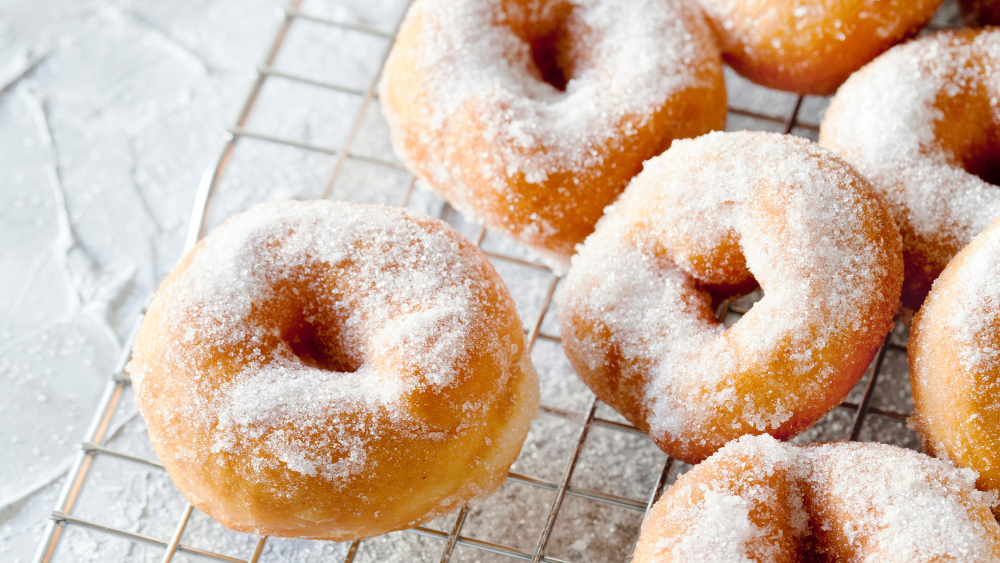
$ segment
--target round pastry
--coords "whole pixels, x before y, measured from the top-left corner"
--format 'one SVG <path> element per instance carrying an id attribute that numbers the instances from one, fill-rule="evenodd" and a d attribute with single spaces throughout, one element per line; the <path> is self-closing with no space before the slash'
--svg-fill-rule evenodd
<path id="1" fill-rule="evenodd" d="M 379 99 L 391 130 L 393 145 L 398 156 L 437 193 L 465 215 L 509 235 L 536 251 L 556 269 L 564 269 L 575 246 L 590 233 L 603 211 L 641 169 L 643 161 L 665 150 L 673 139 L 696 136 L 725 126 L 726 102 L 720 55 L 700 9 L 683 0 L 578 1 L 560 0 L 417 0 L 408 11 L 386 64 Z"/>
<path id="2" fill-rule="evenodd" d="M 960 249 L 1000 215 L 1000 191 L 992 184 L 1000 180 L 1000 29 L 938 32 L 892 49 L 850 78 L 833 98 L 820 130 L 820 144 L 842 156 L 870 180 L 900 227 L 906 271 L 902 299 L 904 307 L 918 309 L 936 277 Z"/>
<path id="3" fill-rule="evenodd" d="M 519 451 L 538 406 L 538 386 L 513 301 L 485 255 L 446 224 L 404 209 L 315 201 L 258 205 L 214 230 L 177 264 L 158 289 L 137 337 L 129 370 L 154 449 L 176 484 L 192 504 L 232 529 L 259 534 L 343 540 L 372 536 L 422 523 L 495 490 Z"/>
<path id="4" fill-rule="evenodd" d="M 996 0 L 959 0 L 959 4 L 963 18 L 966 24 L 971 26 L 1000 25 L 1000 1 Z"/>
<path id="5" fill-rule="evenodd" d="M 811 95 L 830 95 L 855 71 L 893 45 L 915 34 L 929 22 L 942 0 L 799 0 L 700 0 L 722 47 L 723 59 L 740 74 L 755 82 L 771 88 Z"/>
<path id="6" fill-rule="evenodd" d="M 559 297 L 560 329 L 566 353 L 580 378 L 603 400 L 651 437 L 666 453 L 689 464 L 703 460 L 727 442 L 745 434 L 767 433 L 782 439 L 797 435 L 837 405 L 863 374 L 892 325 L 902 277 L 899 236 L 893 222 L 863 177 L 834 155 L 805 140 L 775 133 L 713 133 L 694 140 L 677 141 L 669 151 L 651 160 L 609 211 L 576 255 Z M 712 297 L 746 291 L 760 284 L 764 297 L 730 329 L 714 319 Z"/>
<path id="7" fill-rule="evenodd" d="M 653 507 L 643 522 L 632 563 L 733 562 L 859 561 L 890 563 L 926 563 L 946 561 L 1000 561 L 1000 528 L 989 509 L 997 504 L 997 492 L 986 493 L 975 490 L 975 473 L 906 449 L 883 444 L 846 442 L 800 446 L 779 443 L 771 437 L 744 437 L 731 443 L 703 463 L 682 475 Z"/>
<path id="8" fill-rule="evenodd" d="M 1000 218 L 957 255 L 941 274 L 915 319 L 908 346 L 914 409 L 911 425 L 918 431 L 925 451 L 979 472 L 980 489 L 1000 489 L 1000 331 Z"/>

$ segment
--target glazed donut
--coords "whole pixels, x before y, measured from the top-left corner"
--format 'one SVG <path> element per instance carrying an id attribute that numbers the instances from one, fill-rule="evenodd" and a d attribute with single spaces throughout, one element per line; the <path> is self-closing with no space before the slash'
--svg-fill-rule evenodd
<path id="1" fill-rule="evenodd" d="M 811 95 L 830 95 L 855 71 L 895 44 L 915 34 L 929 22 L 942 0 L 798 0 L 700 0 L 721 45 L 724 60 L 736 71 L 752 81 L 770 88 Z"/>
<path id="2" fill-rule="evenodd" d="M 905 271 L 902 305 L 917 310 L 935 279 L 953 256 L 1000 214 L 1000 190 L 990 183 L 1000 181 L 1000 29 L 939 32 L 894 48 L 851 77 L 833 99 L 820 129 L 820 144 L 843 157 L 869 179 L 890 210 L 902 234 Z"/>
<path id="3" fill-rule="evenodd" d="M 835 562 L 926 563 L 946 561 L 1000 562 L 1000 528 L 989 509 L 997 504 L 997 492 L 979 492 L 974 487 L 975 473 L 909 450 L 884 444 L 845 442 L 799 446 L 783 444 L 767 436 L 745 437 L 731 443 L 703 463 L 681 476 L 652 508 L 642 525 L 633 563 L 831 561 Z"/>
<path id="4" fill-rule="evenodd" d="M 767 433 L 784 440 L 809 427 L 839 403 L 861 377 L 891 327 L 902 278 L 899 235 L 888 214 L 863 177 L 836 156 L 803 139 L 767 133 L 717 133 L 675 143 L 666 153 L 650 161 L 600 222 L 575 257 L 559 297 L 559 325 L 566 353 L 578 375 L 601 399 L 650 436 L 665 453 L 690 464 L 703 460 L 729 441 L 743 435 Z M 759 283 L 765 297 L 728 330 L 714 318 L 711 296 L 745 292 Z"/>
<path id="5" fill-rule="evenodd" d="M 177 264 L 157 291 L 137 337 L 129 367 L 137 401 L 156 452 L 176 484 L 192 504 L 231 529 L 258 534 L 348 541 L 421 524 L 495 490 L 519 451 L 538 406 L 538 385 L 513 301 L 485 255 L 446 224 L 404 209 L 315 201 L 258 205 L 214 230 Z"/>
<path id="6" fill-rule="evenodd" d="M 908 344 L 911 383 L 915 413 L 909 423 L 919 433 L 924 451 L 977 471 L 981 490 L 1000 489 L 1000 337 L 1000 218 L 957 255 L 941 274 L 916 317 Z"/>
<path id="7" fill-rule="evenodd" d="M 380 99 L 397 155 L 438 194 L 466 216 L 518 239 L 558 270 L 564 270 L 575 246 L 590 233 L 605 209 L 641 169 L 643 161 L 667 149 L 673 139 L 693 136 L 724 127 L 727 109 L 720 56 L 700 9 L 683 0 L 572 0 L 416 0 L 408 12 L 390 54 L 380 86 Z"/>
<path id="8" fill-rule="evenodd" d="M 1000 25 L 1000 1 L 996 0 L 959 0 L 959 4 L 963 18 L 966 24 L 971 26 Z"/>

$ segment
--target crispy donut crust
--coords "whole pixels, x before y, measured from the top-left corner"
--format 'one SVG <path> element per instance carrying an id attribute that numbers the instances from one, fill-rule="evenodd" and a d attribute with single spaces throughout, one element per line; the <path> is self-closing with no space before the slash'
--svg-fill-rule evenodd
<path id="1" fill-rule="evenodd" d="M 924 451 L 979 472 L 978 484 L 981 490 L 1000 489 L 1000 355 L 1000 243 L 1000 218 L 955 257 L 938 278 L 914 321 L 908 345 L 908 354 L 914 411 L 909 423 L 919 433 Z"/>
<path id="2" fill-rule="evenodd" d="M 809 95 L 830 95 L 855 71 L 892 46 L 914 35 L 929 22 L 942 0 L 885 0 L 875 3 L 865 0 L 799 0 L 795 2 L 754 0 L 700 0 L 722 47 L 724 61 L 735 70 L 752 81 L 771 88 Z"/>
<path id="3" fill-rule="evenodd" d="M 834 155 L 805 140 L 780 134 L 718 133 L 676 143 L 669 151 L 650 161 L 582 246 L 559 294 L 559 319 L 564 348 L 577 374 L 603 400 L 644 431 L 669 455 L 692 464 L 704 459 L 727 442 L 742 435 L 767 433 L 785 440 L 808 428 L 839 403 L 863 374 L 892 325 L 902 278 L 899 235 L 890 217 L 863 177 Z M 730 329 L 715 321 L 710 293 L 726 295 L 752 289 L 759 282 L 766 296 Z"/>
<path id="4" fill-rule="evenodd" d="M 404 209 L 317 201 L 258 205 L 214 230 L 177 264 L 158 289 L 137 336 L 129 369 L 154 448 L 176 484 L 190 502 L 229 528 L 250 533 L 346 541 L 410 527 L 444 514 L 497 488 L 518 454 L 538 405 L 538 380 L 526 351 L 523 332 L 513 301 L 486 256 L 445 223 Z"/>
<path id="5" fill-rule="evenodd" d="M 861 561 L 924 563 L 947 561 L 1000 561 L 1000 528 L 989 510 L 997 501 L 996 492 L 982 493 L 974 488 L 975 473 L 909 450 L 882 444 L 846 442 L 800 446 L 778 443 L 772 437 L 744 437 L 730 444 L 680 477 L 652 508 L 643 523 L 632 563 L 742 562 Z"/>
<path id="6" fill-rule="evenodd" d="M 727 110 L 720 55 L 701 11 L 680 0 L 630 0 L 627 4 L 603 0 L 582 5 L 565 0 L 417 0 L 408 11 L 388 59 L 380 89 L 380 101 L 391 130 L 394 152 L 435 192 L 467 216 L 523 242 L 557 269 L 564 269 L 575 246 L 590 233 L 603 211 L 641 169 L 642 162 L 668 148 L 673 139 L 691 137 L 724 127 Z"/>

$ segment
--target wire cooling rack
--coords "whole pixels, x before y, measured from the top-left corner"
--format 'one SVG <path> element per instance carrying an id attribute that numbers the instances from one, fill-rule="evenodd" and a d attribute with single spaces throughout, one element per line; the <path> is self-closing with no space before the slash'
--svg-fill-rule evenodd
<path id="1" fill-rule="evenodd" d="M 44 531 L 34 562 L 69 561 L 79 554 L 65 547 L 65 536 L 74 532 L 119 538 L 149 551 L 126 551 L 133 560 L 181 561 L 193 557 L 219 561 L 314 560 L 353 562 L 370 561 L 629 561 L 642 517 L 663 491 L 687 466 L 660 453 L 644 435 L 596 399 L 573 376 L 561 354 L 551 301 L 560 279 L 509 239 L 468 223 L 433 195 L 414 189 L 416 180 L 384 148 L 388 146 L 375 89 L 394 32 L 344 21 L 302 9 L 302 0 L 294 0 L 282 11 L 280 23 L 213 168 L 206 173 L 198 189 L 186 245 L 189 250 L 212 225 L 253 202 L 253 195 L 213 210 L 225 187 L 224 176 L 250 164 L 236 155 L 237 145 L 253 140 L 259 151 L 291 151 L 298 166 L 331 170 L 322 181 L 321 197 L 383 202 L 393 192 L 394 203 L 434 213 L 453 224 L 483 249 L 509 284 L 525 324 L 528 345 L 541 375 L 543 405 L 520 457 L 498 494 L 439 520 L 404 532 L 342 544 L 248 536 L 222 529 L 172 491 L 179 502 L 156 507 L 107 503 L 114 517 L 104 519 L 80 508 L 82 498 L 101 505 L 108 486 L 95 484 L 95 464 L 107 459 L 137 466 L 164 480 L 168 478 L 148 446 L 137 450 L 119 446 L 114 434 L 123 426 L 121 411 L 132 404 L 130 382 L 124 370 L 142 315 L 137 318 Z M 906 329 L 897 325 L 848 399 L 796 441 L 851 439 L 876 440 L 916 448 L 916 436 L 904 427 L 910 406 L 905 353 Z M 253 116 L 267 84 L 275 81 L 332 92 L 345 99 L 354 116 L 336 145 L 255 129 Z M 305 24 L 358 35 L 372 41 L 380 62 L 363 87 L 298 73 L 280 64 L 290 31 Z M 782 131 L 815 139 L 825 100 L 774 92 L 746 83 L 727 70 L 731 101 L 728 128 Z M 730 325 L 753 304 L 754 295 L 719 306 L 718 318 Z M 955 21 L 954 8 L 945 8 L 935 21 Z M 363 186 L 385 184 L 374 197 Z M 165 525 L 163 512 L 179 511 Z M 125 469 L 111 469 L 112 479 Z M 160 525 L 143 525 L 155 519 Z"/>

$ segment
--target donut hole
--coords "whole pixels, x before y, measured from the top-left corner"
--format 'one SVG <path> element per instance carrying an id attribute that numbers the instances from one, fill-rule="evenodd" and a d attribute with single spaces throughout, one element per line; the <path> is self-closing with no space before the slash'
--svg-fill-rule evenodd
<path id="1" fill-rule="evenodd" d="M 699 287 L 710 294 L 717 305 L 723 301 L 736 299 L 757 289 L 759 284 L 749 269 L 737 236 L 732 232 L 715 246 L 706 250 L 703 254 L 692 256 L 686 270 L 698 280 Z"/>
<path id="2" fill-rule="evenodd" d="M 990 184 L 1000 186 L 1000 115 L 995 106 L 996 96 L 983 85 L 978 86 L 953 96 L 940 96 L 936 103 L 944 116 L 951 116 L 951 119 L 941 119 L 935 123 L 935 134 L 951 165 L 959 167 Z"/>
<path id="3" fill-rule="evenodd" d="M 661 259 L 661 267 L 674 267 L 675 264 L 688 274 L 693 277 L 699 290 L 708 293 L 711 297 L 714 310 L 725 300 L 735 300 L 759 288 L 759 284 L 748 266 L 738 235 L 734 229 L 720 231 L 715 237 L 707 237 L 703 240 L 689 239 L 677 245 L 683 251 L 672 253 L 661 247 L 654 252 Z"/>
<path id="4" fill-rule="evenodd" d="M 572 3 L 560 1 L 558 2 L 544 2 L 514 10 L 511 18 L 515 33 L 529 46 L 532 60 L 541 80 L 561 92 L 565 92 L 569 81 L 577 76 L 581 69 L 580 63 L 584 60 L 582 49 L 586 42 L 584 37 L 591 31 L 575 12 Z"/>
<path id="5" fill-rule="evenodd" d="M 764 296 L 763 290 L 754 279 L 737 287 L 730 286 L 722 290 L 716 287 L 699 285 L 699 289 L 707 293 L 711 298 L 711 306 L 716 315 L 716 320 L 728 327 L 732 326 L 741 316 L 749 312 Z M 724 304 L 726 314 L 720 317 L 719 314 L 723 309 Z M 734 312 L 736 316 L 728 314 Z"/>
<path id="6" fill-rule="evenodd" d="M 330 315 L 305 316 L 305 314 L 284 331 L 283 337 L 299 360 L 307 366 L 327 371 L 345 373 L 355 373 L 365 361 L 357 346 L 353 346 L 345 336 L 340 322 L 330 322 Z"/>
<path id="7" fill-rule="evenodd" d="M 694 290 L 700 293 L 700 297 L 709 309 L 705 309 L 706 314 L 728 328 L 736 322 L 739 316 L 727 315 L 719 316 L 722 306 L 728 302 L 727 311 L 731 308 L 737 309 L 740 315 L 749 311 L 764 295 L 759 283 L 747 267 L 746 260 L 738 241 L 734 238 L 727 237 L 721 244 L 699 249 L 701 252 L 691 254 L 676 262 L 662 246 L 645 254 L 653 258 L 653 262 L 662 273 L 670 270 L 679 269 L 692 278 Z"/>
<path id="8" fill-rule="evenodd" d="M 564 92 L 572 74 L 572 61 L 567 58 L 568 52 L 568 34 L 565 26 L 559 26 L 547 35 L 530 39 L 529 44 L 531 48 L 532 59 L 540 73 L 543 81 L 549 84 L 559 91 Z"/>
<path id="9" fill-rule="evenodd" d="M 991 143 L 984 143 L 979 146 L 973 147 L 966 156 L 962 164 L 966 171 L 977 176 L 984 181 L 995 186 L 1000 186 L 1000 137 Z"/>

